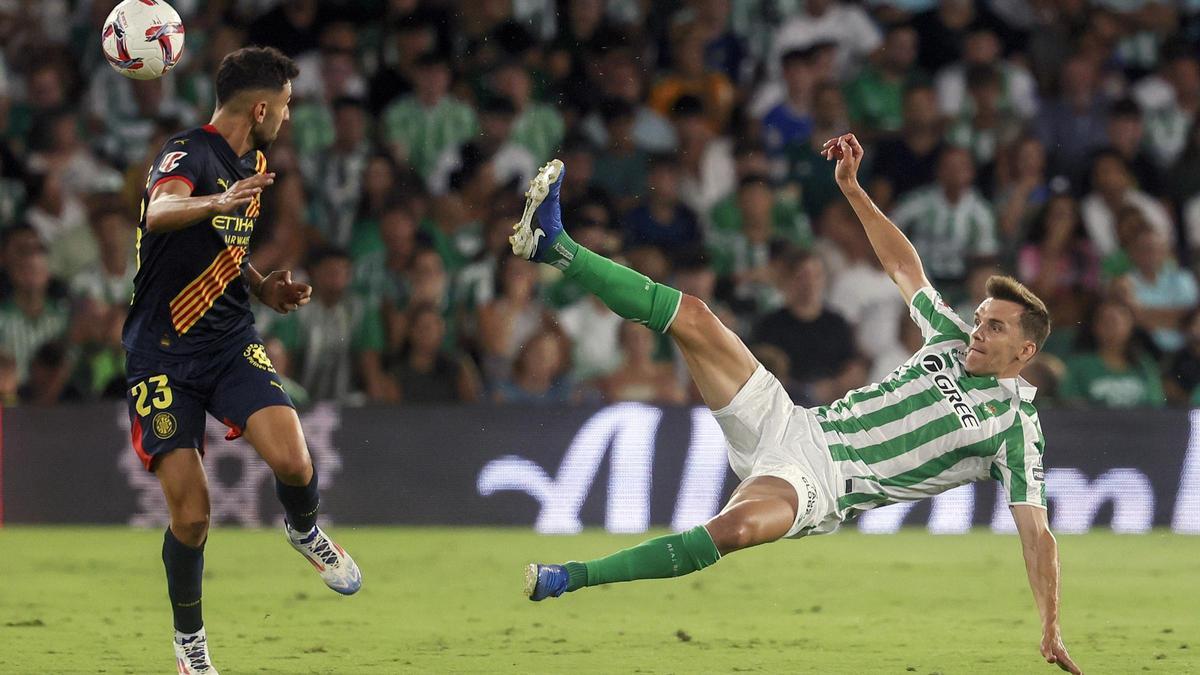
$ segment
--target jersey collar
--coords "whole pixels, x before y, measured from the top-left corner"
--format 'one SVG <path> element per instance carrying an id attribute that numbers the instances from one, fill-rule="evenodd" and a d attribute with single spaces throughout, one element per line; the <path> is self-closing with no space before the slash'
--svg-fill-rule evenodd
<path id="1" fill-rule="evenodd" d="M 1037 388 L 1024 379 L 1019 377 L 998 379 L 998 383 L 1008 392 L 1018 394 L 1020 399 L 1025 402 L 1033 402 L 1037 391 Z"/>

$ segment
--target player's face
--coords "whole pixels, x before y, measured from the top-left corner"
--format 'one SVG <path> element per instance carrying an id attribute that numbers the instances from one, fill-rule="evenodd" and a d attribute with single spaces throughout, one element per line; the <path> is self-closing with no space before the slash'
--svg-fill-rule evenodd
<path id="1" fill-rule="evenodd" d="M 283 122 L 290 119 L 290 103 L 292 92 L 292 85 L 289 80 L 280 91 L 270 94 L 265 101 L 265 112 L 261 120 L 257 121 L 253 129 L 254 145 L 258 148 L 265 148 L 275 141 Z"/>
<path id="2" fill-rule="evenodd" d="M 1024 310 L 1022 306 L 1011 301 L 986 298 L 976 311 L 974 325 L 965 361 L 966 370 L 974 375 L 1014 376 L 1033 355 L 1033 343 L 1025 337 L 1020 325 L 1020 319 Z"/>

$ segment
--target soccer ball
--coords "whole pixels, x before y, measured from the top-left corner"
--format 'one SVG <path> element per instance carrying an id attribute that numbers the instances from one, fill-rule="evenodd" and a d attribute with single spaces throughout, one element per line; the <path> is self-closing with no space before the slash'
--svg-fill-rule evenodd
<path id="1" fill-rule="evenodd" d="M 113 9 L 105 21 L 102 30 L 102 48 L 106 58 L 113 68 L 126 77 L 139 80 L 148 80 L 158 78 L 175 66 L 181 57 L 184 49 L 184 26 L 176 10 L 162 0 L 124 0 Z"/>

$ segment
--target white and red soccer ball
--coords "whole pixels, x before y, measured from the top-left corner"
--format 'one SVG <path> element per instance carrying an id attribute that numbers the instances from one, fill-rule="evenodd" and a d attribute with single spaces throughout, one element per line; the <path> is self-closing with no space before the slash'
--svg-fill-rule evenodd
<path id="1" fill-rule="evenodd" d="M 106 58 L 112 67 L 125 76 L 133 79 L 146 80 L 158 78 L 175 66 L 181 57 L 184 49 L 184 26 L 177 12 L 164 0 L 124 0 L 111 11 L 102 28 L 102 47 Z"/>

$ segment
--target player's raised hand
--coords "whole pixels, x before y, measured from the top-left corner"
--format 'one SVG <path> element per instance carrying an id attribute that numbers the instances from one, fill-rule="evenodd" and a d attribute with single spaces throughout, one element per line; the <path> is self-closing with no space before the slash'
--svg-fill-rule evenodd
<path id="1" fill-rule="evenodd" d="M 265 173 L 256 175 L 235 182 L 229 189 L 217 196 L 212 206 L 218 213 L 228 214 L 248 204 L 267 187 L 273 184 L 275 173 Z"/>
<path id="2" fill-rule="evenodd" d="M 823 146 L 822 155 L 828 160 L 837 160 L 835 171 L 835 178 L 839 184 L 846 185 L 854 183 L 857 179 L 857 172 L 865 152 L 854 134 L 850 133 L 836 137 L 825 142 Z"/>
<path id="3" fill-rule="evenodd" d="M 1071 659 L 1059 635 L 1055 632 L 1048 632 L 1044 634 L 1040 649 L 1041 653 L 1048 663 L 1056 664 L 1064 671 L 1077 675 L 1082 675 L 1082 671 Z"/>
<path id="4" fill-rule="evenodd" d="M 292 281 L 290 271 L 274 271 L 264 277 L 259 289 L 259 298 L 261 302 L 281 314 L 286 314 L 310 303 L 312 288 L 307 284 Z"/>

